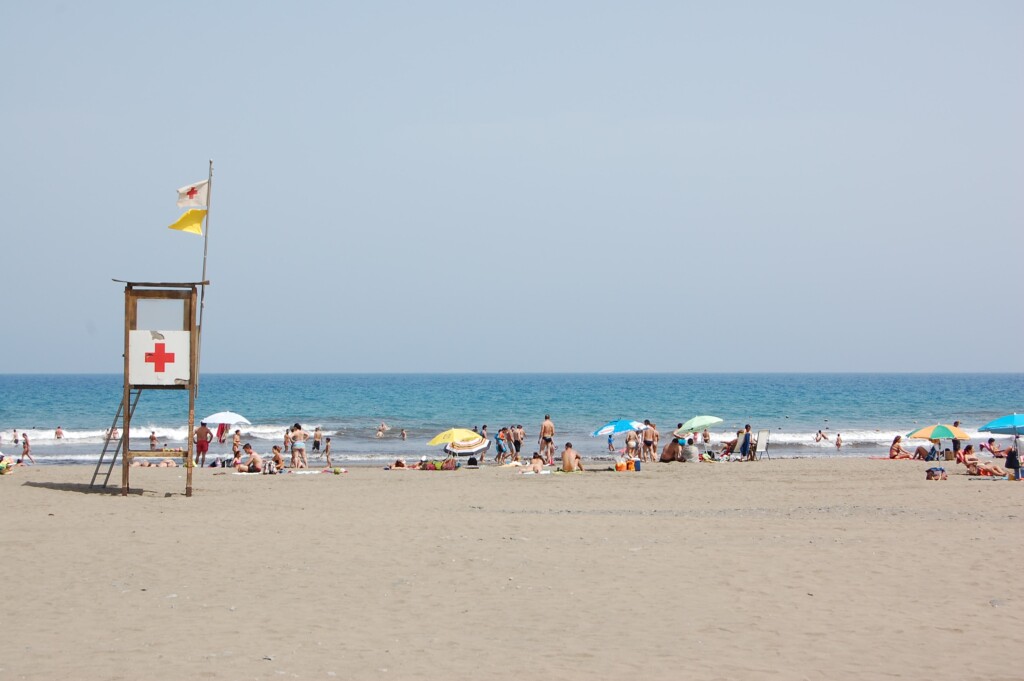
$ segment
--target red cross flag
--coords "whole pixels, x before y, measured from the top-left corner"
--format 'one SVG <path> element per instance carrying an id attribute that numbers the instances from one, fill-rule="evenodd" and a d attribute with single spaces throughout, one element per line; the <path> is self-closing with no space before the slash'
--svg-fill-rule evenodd
<path id="1" fill-rule="evenodd" d="M 187 207 L 193 207 L 204 208 L 208 206 L 208 180 L 204 180 L 199 182 L 179 188 L 177 206 L 182 208 Z"/>
<path id="2" fill-rule="evenodd" d="M 146 386 L 156 386 L 175 385 L 181 382 L 187 383 L 190 375 L 190 333 L 186 331 L 166 331 L 134 330 L 129 332 L 129 383 L 133 385 Z"/>

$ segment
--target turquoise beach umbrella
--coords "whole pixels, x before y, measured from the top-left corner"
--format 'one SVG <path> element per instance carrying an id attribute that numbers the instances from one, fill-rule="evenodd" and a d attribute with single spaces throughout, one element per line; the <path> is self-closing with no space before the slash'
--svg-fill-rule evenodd
<path id="1" fill-rule="evenodd" d="M 990 422 L 978 429 L 982 432 L 989 432 L 999 434 L 1009 434 L 1018 435 L 1024 431 L 1024 414 L 1013 414 L 1004 416 Z"/>
<path id="2" fill-rule="evenodd" d="M 598 437 L 603 435 L 614 434 L 634 430 L 645 430 L 648 426 L 641 422 L 633 420 L 620 419 L 620 420 L 611 421 L 592 433 L 591 437 Z"/>

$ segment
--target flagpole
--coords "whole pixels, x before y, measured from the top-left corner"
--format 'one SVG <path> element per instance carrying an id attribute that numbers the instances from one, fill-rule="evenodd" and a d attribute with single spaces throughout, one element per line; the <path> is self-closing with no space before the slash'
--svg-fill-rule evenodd
<path id="1" fill-rule="evenodd" d="M 195 390 L 198 396 L 199 378 L 199 368 L 201 353 L 201 343 L 203 323 L 203 315 L 205 304 L 205 285 L 207 274 L 207 261 L 210 212 L 212 201 L 213 159 L 209 160 L 209 172 L 207 188 L 206 224 L 206 228 L 204 232 L 204 247 L 201 284 L 199 319 L 197 332 L 199 337 L 197 350 Z"/>

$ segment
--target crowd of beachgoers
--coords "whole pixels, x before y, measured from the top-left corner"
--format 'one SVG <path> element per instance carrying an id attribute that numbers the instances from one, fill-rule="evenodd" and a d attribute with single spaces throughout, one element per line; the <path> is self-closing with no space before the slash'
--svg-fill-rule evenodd
<path id="1" fill-rule="evenodd" d="M 459 431 L 459 437 L 451 439 L 441 458 L 420 457 L 416 462 L 399 457 L 385 467 L 391 470 L 451 470 L 488 464 L 518 468 L 524 473 L 575 472 L 585 471 L 583 457 L 571 442 L 555 445 L 556 429 L 550 415 L 546 415 L 538 431 L 537 450 L 530 455 L 523 451 L 528 438 L 522 424 L 503 426 L 491 437 L 487 425 Z M 607 452 L 617 470 L 639 470 L 644 463 L 754 461 L 767 453 L 767 430 L 755 435 L 748 423 L 731 438 L 713 437 L 708 428 L 687 430 L 682 423 L 665 439 L 655 423 L 648 420 L 628 423 L 628 427 L 607 430 Z M 310 457 L 326 472 L 340 472 L 332 460 L 332 440 L 318 425 L 310 433 L 298 422 L 284 431 L 281 445 L 273 445 L 270 453 L 260 454 L 249 442 L 243 443 L 240 428 L 230 433 L 225 425 L 220 425 L 215 433 L 204 421 L 194 430 L 195 455 L 193 466 L 231 469 L 240 473 L 276 474 L 311 468 Z M 949 461 L 964 465 L 968 475 L 1020 477 L 1017 446 L 1001 447 L 993 437 L 977 447 L 1001 462 L 980 460 L 974 446 L 954 437 L 945 449 L 937 437 L 911 449 L 898 434 L 890 445 L 887 458 L 895 460 Z M 152 457 L 133 455 L 131 466 L 170 468 L 187 465 L 183 449 L 161 448 L 155 432 L 150 432 L 149 447 Z M 0 474 L 10 474 L 16 467 L 34 464 L 29 434 L 12 430 L 12 442 L 23 451 L 17 459 L 0 454 Z M 231 457 L 208 457 L 212 442 L 224 443 L 231 437 Z M 814 440 L 831 442 L 838 451 L 843 445 L 842 435 L 818 431 Z M 383 421 L 376 429 L 375 438 L 383 438 L 393 428 Z M 109 441 L 116 441 L 120 435 L 116 427 L 107 432 Z M 53 434 L 56 441 L 65 437 L 59 425 Z M 945 476 L 945 469 L 935 468 L 935 476 Z M 403 442 L 408 438 L 405 428 L 398 435 Z M 616 435 L 622 436 L 622 447 L 616 443 Z M 765 439 L 759 447 L 758 435 Z"/>

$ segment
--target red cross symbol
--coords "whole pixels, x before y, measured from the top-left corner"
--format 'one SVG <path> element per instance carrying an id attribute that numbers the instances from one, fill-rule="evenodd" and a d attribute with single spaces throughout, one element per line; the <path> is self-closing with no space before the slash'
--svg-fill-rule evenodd
<path id="1" fill-rule="evenodd" d="M 186 196 L 190 199 L 194 199 L 198 192 L 197 191 L 196 187 L 192 187 L 186 192 Z"/>
<path id="2" fill-rule="evenodd" d="M 144 362 L 154 364 L 154 371 L 158 373 L 165 373 L 166 364 L 174 363 L 175 359 L 175 353 L 167 353 L 165 343 L 156 343 L 153 352 L 145 352 Z"/>

